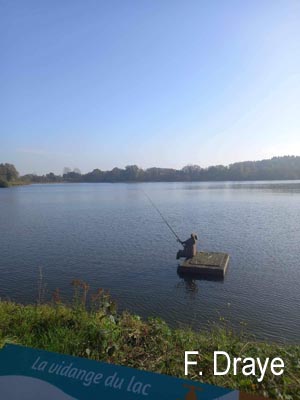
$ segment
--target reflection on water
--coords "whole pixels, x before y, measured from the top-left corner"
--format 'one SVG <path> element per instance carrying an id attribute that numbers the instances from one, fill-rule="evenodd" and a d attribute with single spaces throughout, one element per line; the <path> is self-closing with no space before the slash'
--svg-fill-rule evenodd
<path id="1" fill-rule="evenodd" d="M 181 289 L 183 287 L 186 291 L 186 293 L 197 293 L 199 289 L 199 288 L 195 279 L 185 278 L 187 277 L 180 277 L 182 278 L 181 281 L 176 284 L 176 287 Z"/>
<path id="2" fill-rule="evenodd" d="M 37 185 L 0 190 L 0 246 L 1 250 L 0 269 L 0 296 L 26 302 L 37 300 L 38 267 L 42 268 L 49 294 L 59 287 L 66 298 L 72 295 L 71 280 L 81 279 L 89 283 L 93 291 L 100 287 L 109 289 L 121 309 L 127 309 L 144 316 L 160 316 L 174 326 L 189 325 L 196 329 L 200 329 L 221 316 L 229 320 L 232 325 L 238 328 L 241 322 L 246 322 L 248 331 L 260 338 L 270 338 L 282 341 L 299 342 L 300 268 L 300 181 L 262 182 L 119 184 L 79 184 Z M 231 257 L 225 281 L 182 279 L 177 273 L 177 263 L 175 257 L 178 245 L 157 213 L 145 197 L 143 191 L 147 192 L 183 240 L 194 231 L 198 233 L 200 246 L 202 250 L 228 252 Z"/>

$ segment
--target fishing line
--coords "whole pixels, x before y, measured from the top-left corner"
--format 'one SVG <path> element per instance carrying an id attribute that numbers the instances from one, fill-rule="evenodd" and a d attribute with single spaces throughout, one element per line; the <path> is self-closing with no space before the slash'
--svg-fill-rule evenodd
<path id="1" fill-rule="evenodd" d="M 158 213 L 169 229 L 179 242 L 181 242 L 181 241 L 179 237 L 174 230 L 170 225 L 166 219 L 158 208 L 149 196 L 144 190 L 140 189 L 144 194 L 150 203 Z"/>

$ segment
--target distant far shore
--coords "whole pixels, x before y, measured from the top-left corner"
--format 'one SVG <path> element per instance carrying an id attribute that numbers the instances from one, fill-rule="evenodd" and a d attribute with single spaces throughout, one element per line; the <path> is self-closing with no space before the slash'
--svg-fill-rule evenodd
<path id="1" fill-rule="evenodd" d="M 79 169 L 73 169 L 65 168 L 62 175 L 57 175 L 52 172 L 44 175 L 28 174 L 21 176 L 13 164 L 0 164 L 0 187 L 6 187 L 17 185 L 36 183 L 119 183 L 148 182 L 234 182 L 257 181 L 271 181 L 300 180 L 300 156 L 286 156 L 282 157 L 274 157 L 270 159 L 257 161 L 249 161 L 234 163 L 227 166 L 219 165 L 203 168 L 198 165 L 188 165 L 180 169 L 162 168 L 154 167 L 146 169 L 142 169 L 135 165 L 128 165 L 124 169 L 116 167 L 109 171 L 104 171 L 96 169 L 83 175 Z"/>
<path id="2" fill-rule="evenodd" d="M 23 186 L 40 185 L 62 185 L 66 184 L 70 185 L 75 184 L 119 184 L 121 183 L 126 184 L 159 183 L 253 183 L 257 182 L 261 183 L 266 182 L 295 182 L 300 181 L 300 179 L 257 179 L 253 180 L 206 180 L 182 181 L 161 180 L 161 181 L 155 180 L 157 181 L 107 181 L 97 182 L 75 181 L 77 182 L 64 180 L 53 182 L 37 182 L 19 181 L 7 184 L 2 185 L 0 181 L 0 188 L 7 188 Z"/>
<path id="3" fill-rule="evenodd" d="M 39 185 L 50 185 L 57 184 L 55 185 L 72 184 L 96 184 L 94 183 L 101 184 L 118 184 L 122 183 L 127 184 L 160 183 L 253 183 L 257 182 L 261 183 L 266 182 L 275 182 L 273 183 L 280 182 L 300 182 L 300 178 L 298 179 L 265 179 L 243 180 L 208 180 L 188 181 L 184 180 L 178 181 L 165 180 L 157 181 L 159 180 L 153 181 L 109 181 L 95 182 L 77 181 L 75 182 L 64 180 L 57 182 L 21 182 L 15 183 L 9 186 L 10 187 L 20 186 Z"/>

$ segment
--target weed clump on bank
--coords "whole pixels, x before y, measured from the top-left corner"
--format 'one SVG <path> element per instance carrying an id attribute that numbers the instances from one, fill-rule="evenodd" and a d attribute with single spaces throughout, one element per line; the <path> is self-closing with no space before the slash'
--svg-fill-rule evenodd
<path id="1" fill-rule="evenodd" d="M 8 182 L 6 180 L 0 179 L 0 188 L 8 188 L 10 186 Z"/>
<path id="2" fill-rule="evenodd" d="M 138 316 L 126 312 L 118 313 L 116 306 L 107 293 L 100 288 L 95 294 L 88 296 L 89 285 L 79 281 L 73 281 L 74 297 L 71 304 L 62 303 L 58 290 L 54 293 L 52 301 L 48 303 L 39 302 L 35 305 L 23 305 L 8 301 L 0 301 L 0 347 L 7 343 L 15 343 L 36 348 L 113 363 L 149 371 L 157 372 L 184 378 L 184 351 L 189 350 L 199 350 L 198 367 L 189 366 L 189 379 L 195 380 L 263 395 L 276 399 L 289 400 L 300 399 L 300 346 L 292 345 L 267 344 L 250 340 L 245 335 L 237 335 L 227 327 L 212 326 L 210 330 L 196 332 L 189 329 L 172 329 L 160 318 L 150 318 L 145 321 Z M 268 372 L 261 384 L 252 376 L 246 377 L 242 374 L 221 376 L 213 376 L 213 353 L 218 350 L 225 351 L 233 357 L 260 357 L 260 359 L 280 357 L 285 361 L 285 370 L 283 375 L 277 377 Z M 203 372 L 202 378 L 198 374 L 199 366 Z"/>

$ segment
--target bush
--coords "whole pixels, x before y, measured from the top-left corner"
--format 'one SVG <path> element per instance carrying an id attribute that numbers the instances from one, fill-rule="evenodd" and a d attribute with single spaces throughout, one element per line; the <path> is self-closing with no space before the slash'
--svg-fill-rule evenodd
<path id="1" fill-rule="evenodd" d="M 0 179 L 0 188 L 8 188 L 9 187 L 9 183 L 7 181 Z"/>

